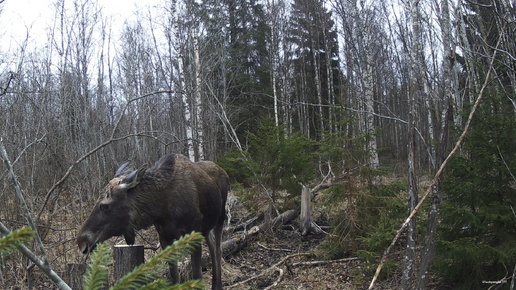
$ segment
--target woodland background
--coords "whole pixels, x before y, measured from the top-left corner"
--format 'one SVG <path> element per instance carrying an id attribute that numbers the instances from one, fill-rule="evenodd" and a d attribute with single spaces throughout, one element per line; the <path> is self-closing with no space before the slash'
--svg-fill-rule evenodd
<path id="1" fill-rule="evenodd" d="M 390 0 L 386 1 L 320 0 L 174 0 L 136 11 L 136 20 L 126 22 L 121 31 L 114 31 L 98 0 L 57 0 L 49 2 L 54 12 L 54 21 L 47 28 L 47 43 L 35 46 L 30 34 L 14 49 L 0 52 L 0 136 L 22 188 L 29 212 L 38 225 L 53 268 L 61 269 L 65 263 L 80 260 L 73 237 L 98 197 L 98 193 L 119 163 L 131 158 L 135 164 L 152 163 L 167 152 L 182 153 L 194 160 L 215 160 L 230 173 L 234 197 L 257 213 L 267 207 L 273 215 L 298 204 L 302 185 L 314 186 L 329 175 L 333 183 L 318 206 L 328 217 L 330 227 L 325 254 L 329 258 L 358 255 L 363 263 L 364 288 L 398 229 L 426 190 L 431 190 L 429 198 L 396 243 L 399 257 L 386 262 L 380 280 L 396 276 L 402 289 L 425 288 L 430 278 L 442 288 L 485 289 L 494 284 L 508 290 L 516 272 L 516 58 L 516 4 L 509 0 Z M 27 223 L 6 168 L 0 170 L 0 220 L 11 230 Z M 17 281 L 17 287 L 31 287 L 29 274 L 30 262 L 16 263 L 13 259 L 0 263 L 0 286 Z M 460 144 L 441 175 L 434 180 L 434 175 L 459 139 Z M 459 138 L 466 129 L 465 140 Z"/>

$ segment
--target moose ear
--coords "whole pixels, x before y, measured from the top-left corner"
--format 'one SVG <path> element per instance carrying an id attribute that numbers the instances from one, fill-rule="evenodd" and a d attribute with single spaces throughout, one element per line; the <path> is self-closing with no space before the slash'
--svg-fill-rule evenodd
<path id="1" fill-rule="evenodd" d="M 137 185 L 138 185 L 140 181 L 143 176 L 146 169 L 146 165 L 143 166 L 143 167 L 137 170 L 135 170 L 131 172 L 120 182 L 119 187 L 121 189 L 129 189 L 133 188 Z"/>
<path id="2" fill-rule="evenodd" d="M 130 168 L 131 164 L 131 160 L 127 160 L 117 169 L 114 177 L 118 177 L 122 175 L 126 172 L 131 170 Z"/>

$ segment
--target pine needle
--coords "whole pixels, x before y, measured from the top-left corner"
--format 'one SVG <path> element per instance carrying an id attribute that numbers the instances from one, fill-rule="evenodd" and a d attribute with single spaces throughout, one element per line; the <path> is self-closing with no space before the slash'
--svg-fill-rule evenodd
<path id="1" fill-rule="evenodd" d="M 95 251 L 92 254 L 91 262 L 88 266 L 84 278 L 83 285 L 83 289 L 88 290 L 99 290 L 103 289 L 108 279 L 108 266 L 112 264 L 111 255 L 111 247 L 106 244 L 102 243 L 97 246 Z"/>
<path id="2" fill-rule="evenodd" d="M 29 226 L 25 226 L 21 228 L 13 231 L 5 236 L 0 238 L 0 253 L 4 254 L 8 254 L 10 252 L 22 243 L 27 242 L 34 236 L 34 233 Z"/>

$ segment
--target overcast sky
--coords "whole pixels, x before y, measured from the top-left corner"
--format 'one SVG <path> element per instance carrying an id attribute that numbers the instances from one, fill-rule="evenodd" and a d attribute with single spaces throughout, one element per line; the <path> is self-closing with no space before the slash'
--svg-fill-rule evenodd
<path id="1" fill-rule="evenodd" d="M 31 41 L 38 41 L 38 39 L 44 40 L 47 36 L 46 29 L 52 25 L 54 13 L 52 7 L 56 0 L 5 0 L 1 5 L 0 24 L 0 48 L 3 50 L 9 50 L 19 48 L 19 43 L 25 39 L 28 31 L 30 36 Z M 135 8 L 150 5 L 154 5 L 161 0 L 98 0 L 99 6 L 103 8 L 103 14 L 107 16 L 113 16 L 113 27 L 121 27 L 125 20 L 134 15 Z M 73 0 L 64 0 L 68 3 L 73 3 Z"/>

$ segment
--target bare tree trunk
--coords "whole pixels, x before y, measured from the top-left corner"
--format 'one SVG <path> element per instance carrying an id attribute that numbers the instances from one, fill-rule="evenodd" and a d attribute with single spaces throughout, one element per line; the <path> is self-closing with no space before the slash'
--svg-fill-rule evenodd
<path id="1" fill-rule="evenodd" d="M 271 55 L 270 64 L 271 70 L 270 72 L 272 89 L 273 93 L 274 110 L 274 114 L 275 126 L 278 127 L 279 125 L 279 103 L 277 90 L 276 85 L 277 80 L 276 79 L 278 59 L 278 44 L 276 35 L 277 31 L 276 24 L 277 24 L 276 17 L 277 13 L 274 9 L 276 8 L 275 0 L 268 0 L 267 3 L 267 8 L 269 20 L 270 29 L 271 45 Z"/>
<path id="2" fill-rule="evenodd" d="M 115 245 L 113 250 L 114 278 L 114 283 L 115 283 L 127 274 L 131 272 L 136 267 L 144 263 L 144 245 Z"/>
<path id="3" fill-rule="evenodd" d="M 193 161 L 195 161 L 195 154 L 193 140 L 193 132 L 192 107 L 190 103 L 186 92 L 184 92 L 185 87 L 184 76 L 184 65 L 183 56 L 179 56 L 179 67 L 181 76 L 180 77 L 180 83 L 184 110 L 185 130 L 188 154 L 188 158 Z"/>
<path id="4" fill-rule="evenodd" d="M 319 121 L 319 128 L 321 136 L 320 135 L 321 139 L 325 139 L 323 138 L 324 132 L 324 121 L 323 104 L 322 89 L 320 73 L 320 60 L 318 56 L 317 55 L 318 48 L 314 42 L 312 37 L 312 52 L 314 71 L 316 92 L 318 101 Z"/>
<path id="5" fill-rule="evenodd" d="M 409 185 L 408 190 L 408 211 L 412 212 L 418 203 L 418 190 L 416 172 L 416 162 L 415 158 L 416 152 L 416 97 L 420 91 L 418 82 L 420 66 L 418 61 L 421 48 L 420 40 L 419 13 L 419 0 L 413 0 L 410 4 L 408 11 L 411 19 L 412 27 L 412 46 L 410 51 L 411 61 L 410 86 L 408 98 L 409 107 L 408 128 L 408 181 Z M 412 289 L 412 279 L 415 271 L 416 257 L 416 218 L 412 218 L 407 227 L 407 241 L 405 258 L 401 286 L 402 289 Z"/>

